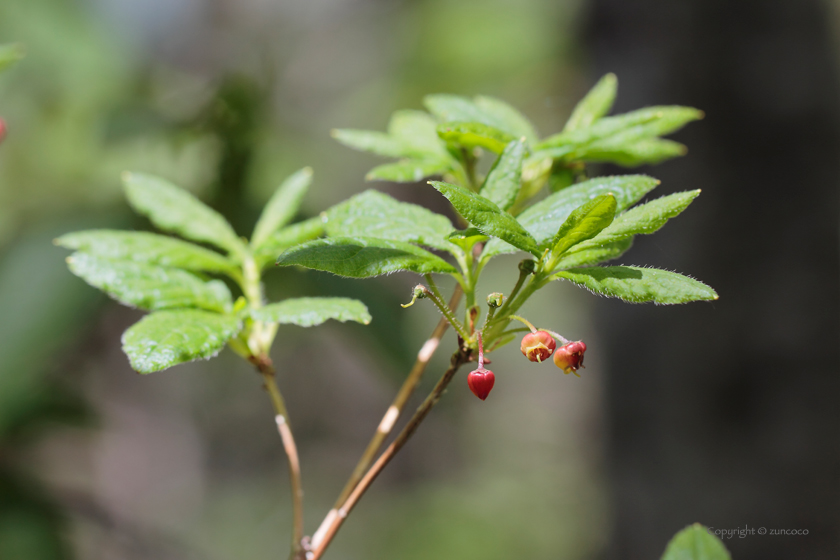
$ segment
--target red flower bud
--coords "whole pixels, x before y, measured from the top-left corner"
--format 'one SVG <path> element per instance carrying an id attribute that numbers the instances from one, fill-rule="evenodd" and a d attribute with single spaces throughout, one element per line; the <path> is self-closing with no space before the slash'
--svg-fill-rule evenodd
<path id="1" fill-rule="evenodd" d="M 586 349 L 586 344 L 582 340 L 568 343 L 557 349 L 554 355 L 554 363 L 567 374 L 569 373 L 576 372 L 579 368 L 583 367 L 583 360 Z"/>
<path id="2" fill-rule="evenodd" d="M 479 399 L 484 400 L 486 399 L 493 387 L 495 382 L 495 377 L 492 371 L 483 368 L 479 368 L 469 373 L 467 377 L 468 385 L 470 389 Z"/>
<path id="3" fill-rule="evenodd" d="M 0 142 L 2 142 L 6 134 L 6 125 L 2 118 L 0 118 Z"/>
<path id="4" fill-rule="evenodd" d="M 540 363 L 550 357 L 556 348 L 556 343 L 553 337 L 548 332 L 540 330 L 535 332 L 530 333 L 524 336 L 521 343 L 521 352 L 531 361 Z"/>

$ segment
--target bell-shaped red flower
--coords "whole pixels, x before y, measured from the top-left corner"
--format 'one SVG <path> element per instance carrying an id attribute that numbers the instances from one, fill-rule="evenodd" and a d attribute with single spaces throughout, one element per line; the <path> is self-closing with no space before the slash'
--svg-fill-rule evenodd
<path id="1" fill-rule="evenodd" d="M 584 354 L 586 350 L 586 344 L 580 340 L 574 342 L 570 342 L 557 349 L 554 354 L 554 363 L 567 374 L 569 373 L 576 372 L 579 368 L 583 367 Z"/>
<path id="2" fill-rule="evenodd" d="M 484 400 L 486 399 L 493 387 L 495 382 L 495 376 L 493 372 L 484 368 L 480 368 L 469 373 L 467 377 L 468 385 L 470 389 L 479 399 Z"/>
<path id="3" fill-rule="evenodd" d="M 486 399 L 493 387 L 495 382 L 495 376 L 493 372 L 484 368 L 483 341 L 482 343 L 481 333 L 478 333 L 478 348 L 479 346 L 478 368 L 468 374 L 467 379 L 470 390 L 482 401 Z"/>
<path id="4" fill-rule="evenodd" d="M 521 351 L 530 361 L 540 363 L 550 357 L 556 348 L 556 343 L 553 336 L 544 330 L 540 330 L 535 332 L 529 333 L 524 336 L 521 343 Z"/>

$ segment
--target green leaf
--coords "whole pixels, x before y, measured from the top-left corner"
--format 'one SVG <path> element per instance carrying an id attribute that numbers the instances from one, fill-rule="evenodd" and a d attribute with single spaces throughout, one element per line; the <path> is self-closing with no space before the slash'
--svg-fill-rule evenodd
<path id="1" fill-rule="evenodd" d="M 288 248 L 317 238 L 323 235 L 325 231 L 321 215 L 280 229 L 275 232 L 265 240 L 255 252 L 255 258 L 261 268 L 267 264 L 274 261 L 277 255 Z"/>
<path id="2" fill-rule="evenodd" d="M 329 272 L 340 276 L 356 278 L 367 278 L 399 271 L 412 271 L 422 274 L 435 272 L 452 274 L 458 272 L 454 267 L 439 257 L 419 247 L 403 242 L 364 237 L 336 237 L 316 240 L 288 250 L 278 258 L 277 265 L 282 266 L 296 265 L 311 269 Z"/>
<path id="3" fill-rule="evenodd" d="M 445 145 L 437 135 L 437 123 L 431 115 L 422 111 L 410 110 L 400 110 L 392 114 L 387 130 L 392 137 L 399 140 L 405 148 L 404 155 L 424 156 L 431 155 L 449 158 Z"/>
<path id="4" fill-rule="evenodd" d="M 250 314 L 252 318 L 259 321 L 286 324 L 293 324 L 304 327 L 318 326 L 331 318 L 342 322 L 353 321 L 367 325 L 371 322 L 371 317 L 366 306 L 358 300 L 336 297 L 305 297 L 285 300 L 281 302 L 267 305 L 263 308 L 252 310 Z"/>
<path id="5" fill-rule="evenodd" d="M 620 212 L 633 205 L 659 184 L 659 180 L 643 175 L 624 175 L 600 177 L 579 183 L 551 195 L 527 209 L 519 217 L 520 222 L 530 231 L 538 241 L 545 242 L 553 236 L 572 211 L 591 199 L 610 193 L 616 198 L 616 212 Z"/>
<path id="6" fill-rule="evenodd" d="M 617 78 L 615 74 L 609 73 L 602 77 L 599 81 L 576 106 L 564 128 L 564 132 L 569 132 L 591 126 L 594 122 L 608 113 L 611 109 L 617 93 Z"/>
<path id="7" fill-rule="evenodd" d="M 611 135 L 611 140 L 617 143 L 623 141 L 633 141 L 643 138 L 662 136 L 675 132 L 691 122 L 702 119 L 705 113 L 692 107 L 676 106 L 661 106 L 635 111 L 615 118 L 626 117 L 624 122 L 631 125 L 622 127 Z M 638 112 L 638 123 L 636 116 Z M 593 128 L 598 127 L 596 123 Z M 648 118 L 653 114 L 653 118 Z"/>
<path id="8" fill-rule="evenodd" d="M 473 100 L 460 96 L 445 94 L 435 94 L 424 97 L 424 106 L 443 123 L 459 122 L 470 123 L 478 123 L 492 127 L 511 135 L 511 139 L 525 136 L 529 142 L 537 142 L 537 135 L 532 124 L 520 113 L 508 104 L 500 100 L 489 97 L 477 97 Z"/>
<path id="9" fill-rule="evenodd" d="M 502 210 L 495 204 L 489 200 L 475 193 L 457 185 L 436 181 L 429 181 L 433 186 L 446 197 L 459 213 L 468 221 L 486 235 L 499 238 L 513 246 L 536 255 L 540 255 L 536 242 L 526 229 L 521 226 L 514 217 Z"/>
<path id="10" fill-rule="evenodd" d="M 106 292 L 109 296 L 126 305 L 148 310 L 185 307 L 196 307 L 217 311 L 226 311 L 232 307 L 231 295 L 226 285 L 220 280 L 205 282 L 191 273 L 176 268 L 165 268 L 137 262 L 103 258 L 84 253 L 75 253 L 67 259 L 70 270 L 89 284 Z"/>
<path id="11" fill-rule="evenodd" d="M 452 122 L 439 125 L 437 131 L 440 138 L 447 142 L 466 148 L 483 147 L 497 154 L 502 152 L 507 144 L 514 140 L 513 136 L 497 128 L 482 123 L 470 122 Z"/>
<path id="12" fill-rule="evenodd" d="M 408 160 L 404 160 L 394 163 L 381 165 L 374 168 L 366 175 L 365 179 L 369 181 L 378 180 L 382 181 L 403 182 L 417 182 L 428 177 L 438 175 L 442 175 L 450 171 L 452 167 L 451 163 L 445 159 L 439 158 L 440 159 Z"/>
<path id="13" fill-rule="evenodd" d="M 439 249 L 448 250 L 453 248 L 445 239 L 452 230 L 452 225 L 449 219 L 417 205 L 400 202 L 385 194 L 374 190 L 368 190 L 326 211 L 324 215 L 324 219 L 327 235 L 331 237 L 341 236 L 350 237 L 359 236 L 421 244 Z"/>
<path id="14" fill-rule="evenodd" d="M 554 161 L 548 157 L 535 159 L 529 158 L 524 161 L 521 174 L 522 186 L 513 208 L 517 208 L 518 204 L 523 205 L 531 201 L 546 185 L 550 179 L 554 165 Z"/>
<path id="15" fill-rule="evenodd" d="M 136 173 L 124 173 L 123 178 L 124 188 L 130 204 L 137 212 L 146 216 L 160 229 L 177 233 L 185 238 L 209 243 L 235 253 L 242 250 L 243 244 L 226 220 L 217 212 L 205 205 L 191 194 L 160 178 Z"/>
<path id="16" fill-rule="evenodd" d="M 381 156 L 417 159 L 433 158 L 449 158 L 444 144 L 437 135 L 436 128 L 437 124 L 431 116 L 421 111 L 404 110 L 395 112 L 392 116 L 388 126 L 388 133 L 362 130 L 344 129 L 333 130 L 331 134 L 339 142 L 354 149 L 374 153 Z"/>
<path id="17" fill-rule="evenodd" d="M 722 542 L 705 527 L 695 523 L 676 534 L 669 543 L 663 555 L 661 560 L 731 560 L 731 556 Z"/>
<path id="18" fill-rule="evenodd" d="M 550 244 L 552 253 L 555 257 L 564 254 L 569 248 L 594 237 L 613 222 L 617 205 L 615 197 L 611 194 L 606 194 L 595 198 L 575 209 L 561 226 Z"/>
<path id="19" fill-rule="evenodd" d="M 226 342 L 241 330 L 242 325 L 239 319 L 230 315 L 223 315 L 206 311 L 185 309 L 185 310 L 159 311 L 148 315 L 128 329 L 122 336 L 122 348 L 128 357 L 133 368 L 140 373 L 151 373 L 182 363 L 200 359 L 208 359 L 214 357 L 224 346 Z"/>
<path id="20" fill-rule="evenodd" d="M 331 131 L 332 137 L 345 146 L 361 151 L 370 152 L 381 156 L 390 157 L 403 157 L 410 154 L 406 154 L 406 147 L 402 142 L 388 134 L 376 131 L 359 130 L 351 129 L 335 129 Z"/>
<path id="21" fill-rule="evenodd" d="M 579 156 L 581 160 L 592 162 L 608 162 L 627 167 L 633 167 L 645 164 L 656 164 L 675 157 L 685 156 L 687 149 L 683 144 L 670 140 L 655 138 L 649 138 L 630 142 L 615 143 L 609 139 L 589 145 Z"/>
<path id="22" fill-rule="evenodd" d="M 424 106 L 443 123 L 461 122 L 466 123 L 478 123 L 492 127 L 510 135 L 511 139 L 524 136 L 530 141 L 536 141 L 537 137 L 536 133 L 528 120 L 512 107 L 500 100 L 488 97 L 478 97 L 473 100 L 460 96 L 445 94 L 435 94 L 424 97 Z"/>
<path id="23" fill-rule="evenodd" d="M 681 192 L 659 198 L 645 204 L 636 207 L 617 217 L 609 227 L 605 229 L 596 237 L 587 242 L 582 248 L 587 248 L 611 243 L 641 234 L 651 234 L 663 227 L 668 220 L 676 216 L 686 209 L 689 205 L 700 193 L 700 189 L 692 191 Z"/>
<path id="24" fill-rule="evenodd" d="M 576 246 L 558 260 L 555 266 L 555 270 L 561 270 L 578 267 L 588 266 L 615 259 L 622 255 L 632 246 L 633 238 L 628 238 L 623 240 L 599 246 L 594 246 L 587 249 L 580 249 L 581 245 Z"/>
<path id="25" fill-rule="evenodd" d="M 489 238 L 476 228 L 474 226 L 466 229 L 453 231 L 446 237 L 448 241 L 456 245 L 466 252 L 471 251 L 474 245 L 479 242 L 487 241 Z"/>
<path id="26" fill-rule="evenodd" d="M 590 143 L 607 138 L 619 142 L 637 141 L 642 138 L 665 135 L 676 131 L 692 121 L 703 118 L 703 112 L 690 107 L 676 106 L 654 106 L 611 117 L 600 118 L 591 126 L 554 135 L 546 139 L 535 147 L 536 150 L 550 150 L 555 148 L 559 150 L 551 152 L 552 157 L 567 157 L 573 160 L 575 151 L 583 149 Z"/>
<path id="27" fill-rule="evenodd" d="M 306 167 L 289 176 L 280 186 L 269 201 L 262 213 L 255 227 L 251 241 L 251 247 L 257 248 L 268 239 L 271 235 L 289 222 L 295 215 L 311 183 L 312 177 L 312 168 Z"/>
<path id="28" fill-rule="evenodd" d="M 64 235 L 54 241 L 57 245 L 108 259 L 126 260 L 168 267 L 181 268 L 189 270 L 215 272 L 229 272 L 237 268 L 230 260 L 215 252 L 182 240 L 152 233 L 111 230 L 88 230 Z"/>
<path id="29" fill-rule="evenodd" d="M 525 137 L 528 142 L 532 144 L 538 142 L 538 135 L 532 123 L 516 109 L 504 101 L 492 97 L 482 96 L 478 96 L 474 98 L 474 105 L 482 110 L 485 115 L 489 115 L 497 123 L 504 123 L 500 128 L 518 138 Z"/>
<path id="30" fill-rule="evenodd" d="M 486 179 L 480 191 L 481 195 L 496 204 L 503 210 L 508 210 L 514 203 L 520 190 L 522 165 L 526 149 L 524 143 L 520 140 L 514 140 L 507 145 L 501 155 L 497 158 Z"/>
<path id="31" fill-rule="evenodd" d="M 495 127 L 505 130 L 505 123 L 497 117 L 480 108 L 472 101 L 465 97 L 448 94 L 432 94 L 425 97 L 423 102 L 427 109 L 442 122 L 473 122 Z"/>
<path id="32" fill-rule="evenodd" d="M 626 175 L 622 176 L 600 177 L 583 182 L 561 190 L 536 203 L 518 216 L 519 223 L 527 229 L 539 243 L 543 244 L 552 238 L 573 210 L 595 197 L 609 193 L 615 197 L 617 205 L 616 211 L 620 212 L 634 204 L 659 184 L 657 180 L 645 175 Z M 483 261 L 499 254 L 513 252 L 515 248 L 498 240 L 491 240 L 487 244 L 482 255 Z"/>
<path id="33" fill-rule="evenodd" d="M 16 62 L 24 57 L 24 51 L 22 45 L 16 44 L 8 44 L 6 45 L 0 45 L 0 71 L 5 70 Z"/>
<path id="34" fill-rule="evenodd" d="M 694 279 L 675 273 L 663 270 L 628 266 L 577 268 L 557 273 L 551 278 L 563 278 L 582 286 L 595 293 L 636 303 L 651 302 L 662 304 L 675 304 L 703 300 L 715 300 L 719 298 L 712 288 Z"/>

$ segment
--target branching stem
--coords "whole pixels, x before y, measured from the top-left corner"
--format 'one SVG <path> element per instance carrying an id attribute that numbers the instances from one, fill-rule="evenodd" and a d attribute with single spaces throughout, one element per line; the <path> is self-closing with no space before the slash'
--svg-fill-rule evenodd
<path id="1" fill-rule="evenodd" d="M 416 388 L 429 362 L 437 349 L 442 338 L 449 324 L 449 320 L 444 317 L 439 322 L 430 336 L 419 351 L 415 362 L 393 401 L 380 422 L 376 432 L 373 436 L 336 502 L 333 510 L 329 515 L 334 515 L 343 505 L 374 460 L 382 445 L 393 429 L 407 402 Z M 449 308 L 456 308 L 462 293 L 460 285 L 456 285 L 454 292 L 449 303 Z M 322 528 L 313 535 L 313 545 L 316 545 L 325 527 L 322 523 Z"/>
<path id="2" fill-rule="evenodd" d="M 498 312 L 500 316 L 504 316 L 504 314 L 508 309 L 511 303 L 516 297 L 523 285 L 526 279 L 531 273 L 520 268 L 520 273 L 516 283 L 511 292 L 505 300 Z"/>
<path id="3" fill-rule="evenodd" d="M 322 539 L 318 543 L 313 543 L 314 549 L 310 560 L 319 560 L 346 518 L 373 482 L 401 448 L 405 445 L 428 414 L 440 399 L 443 393 L 459 368 L 470 359 L 469 352 L 460 348 L 451 358 L 450 365 L 438 382 L 435 387 L 394 441 L 386 449 L 364 476 L 353 490 L 344 504 L 331 519 Z"/>
<path id="4" fill-rule="evenodd" d="M 303 491 L 299 457 L 294 437 L 291 429 L 288 412 L 282 395 L 276 382 L 276 373 L 268 352 L 276 332 L 276 325 L 272 324 L 268 325 L 260 321 L 254 321 L 247 342 L 247 346 L 250 353 L 249 360 L 257 369 L 263 378 L 264 386 L 270 397 L 275 413 L 275 420 L 288 462 L 292 500 L 293 520 L 290 560 L 305 560 L 304 540 Z M 251 254 L 246 252 L 243 259 L 242 273 L 244 294 L 253 308 L 257 309 L 263 307 L 263 297 L 260 270 Z"/>
<path id="5" fill-rule="evenodd" d="M 429 297 L 458 333 L 464 340 L 468 340 L 469 336 L 464 327 L 457 319 L 454 315 L 453 311 L 443 298 L 434 281 L 431 274 L 427 273 L 425 277 L 429 285 L 430 290 Z"/>

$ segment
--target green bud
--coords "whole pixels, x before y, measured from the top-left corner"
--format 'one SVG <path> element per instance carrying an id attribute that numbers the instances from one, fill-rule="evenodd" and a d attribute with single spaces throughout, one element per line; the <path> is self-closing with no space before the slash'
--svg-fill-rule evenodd
<path id="1" fill-rule="evenodd" d="M 428 297 L 429 293 L 428 289 L 422 284 L 418 284 L 413 290 L 412 298 L 410 302 L 406 304 L 401 304 L 401 307 L 405 308 L 409 307 L 413 305 L 417 299 L 423 299 Z"/>
<path id="2" fill-rule="evenodd" d="M 504 298 L 503 294 L 499 292 L 495 292 L 487 295 L 487 305 L 491 308 L 497 308 L 501 306 L 503 302 Z"/>
<path id="3" fill-rule="evenodd" d="M 525 259 L 518 264 L 519 268 L 522 273 L 529 274 L 533 274 L 535 270 L 537 264 L 535 260 L 531 259 Z"/>
<path id="4" fill-rule="evenodd" d="M 246 297 L 240 296 L 234 304 L 233 312 L 238 313 L 242 311 L 247 307 L 248 303 Z"/>

